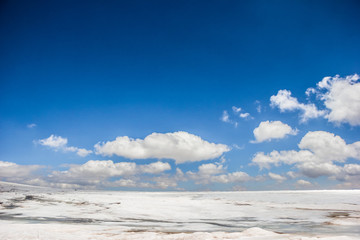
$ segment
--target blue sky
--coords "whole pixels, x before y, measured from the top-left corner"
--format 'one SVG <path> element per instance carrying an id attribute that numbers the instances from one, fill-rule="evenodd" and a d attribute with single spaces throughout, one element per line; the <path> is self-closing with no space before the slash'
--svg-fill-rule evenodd
<path id="1" fill-rule="evenodd" d="M 360 50 L 359 3 L 354 1 L 79 1 L 5 1 L 0 6 L 0 142 L 1 180 L 59 187 L 153 190 L 237 190 L 359 188 L 360 170 L 360 96 L 358 75 L 360 71 Z M 142 140 L 148 136 L 156 136 L 148 141 Z"/>

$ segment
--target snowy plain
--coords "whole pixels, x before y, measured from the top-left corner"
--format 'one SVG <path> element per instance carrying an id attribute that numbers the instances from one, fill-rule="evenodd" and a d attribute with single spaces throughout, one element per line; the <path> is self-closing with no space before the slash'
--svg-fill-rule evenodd
<path id="1" fill-rule="evenodd" d="M 0 239 L 98 239 L 243 239 L 255 240 L 260 239 L 360 239 L 360 190 L 285 191 L 278 191 L 258 192 L 254 191 L 232 192 L 134 192 L 112 191 L 81 191 L 52 189 L 0 182 Z"/>

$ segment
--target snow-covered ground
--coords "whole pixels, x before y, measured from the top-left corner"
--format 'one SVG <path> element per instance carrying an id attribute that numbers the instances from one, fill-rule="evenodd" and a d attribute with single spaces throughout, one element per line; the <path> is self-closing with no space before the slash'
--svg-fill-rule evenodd
<path id="1" fill-rule="evenodd" d="M 294 239 L 360 239 L 360 190 L 330 191 L 297 191 L 245 192 L 128 192 L 106 191 L 66 191 L 0 182 L 0 239 L 139 239 Z"/>

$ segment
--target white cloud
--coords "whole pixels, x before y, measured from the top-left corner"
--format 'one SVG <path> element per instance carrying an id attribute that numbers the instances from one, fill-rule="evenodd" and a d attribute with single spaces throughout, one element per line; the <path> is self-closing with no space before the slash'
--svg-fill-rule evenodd
<path id="1" fill-rule="evenodd" d="M 353 126 L 360 126 L 360 88 L 359 75 L 355 74 L 341 78 L 338 74 L 334 77 L 326 77 L 321 80 L 317 85 L 317 86 L 320 91 L 325 90 L 325 93 L 318 93 L 318 94 L 324 102 L 326 108 L 331 111 L 325 116 L 330 121 L 338 124 L 343 123 L 348 123 Z"/>
<path id="2" fill-rule="evenodd" d="M 69 189 L 86 189 L 125 187 L 164 189 L 177 186 L 177 181 L 185 181 L 184 177 L 180 176 L 181 170 L 177 168 L 177 173 L 172 177 L 165 176 L 162 172 L 171 169 L 170 164 L 158 162 L 144 165 L 137 165 L 133 162 L 127 162 L 115 163 L 110 160 L 92 160 L 80 165 L 70 165 L 67 171 L 53 171 L 48 175 L 45 166 L 31 165 L 19 165 L 15 163 L 0 161 L 0 180 L 40 186 Z M 149 176 L 148 173 L 157 175 Z M 44 171 L 37 170 L 44 168 Z"/>
<path id="3" fill-rule="evenodd" d="M 291 96 L 291 92 L 288 90 L 279 90 L 277 94 L 270 97 L 271 107 L 278 107 L 281 112 L 298 110 L 301 111 L 301 122 L 304 122 L 312 118 L 325 117 L 328 121 L 336 124 L 347 123 L 353 126 L 360 126 L 360 77 L 357 73 L 353 75 L 350 75 L 343 78 L 338 75 L 331 77 L 325 77 L 318 83 L 316 88 L 308 88 L 305 93 L 308 98 L 313 94 L 324 103 L 326 110 L 320 110 L 312 103 L 299 103 L 297 99 Z"/>
<path id="4" fill-rule="evenodd" d="M 259 100 L 256 100 L 255 103 L 257 105 L 256 109 L 258 113 L 261 113 L 262 112 L 262 108 L 261 103 Z"/>
<path id="5" fill-rule="evenodd" d="M 257 165 L 261 168 L 269 168 L 273 165 L 278 166 L 281 164 L 285 164 L 290 165 L 294 164 L 299 171 L 306 176 L 314 178 L 321 176 L 335 176 L 344 173 L 344 169 L 333 162 L 343 162 L 350 158 L 360 159 L 360 142 L 356 142 L 348 145 L 342 138 L 331 133 L 322 131 L 316 131 L 314 132 L 308 132 L 302 139 L 299 145 L 300 150 L 298 151 L 293 150 L 283 151 L 273 151 L 269 154 L 265 154 L 262 152 L 256 153 L 252 160 L 252 163 Z"/>
<path id="6" fill-rule="evenodd" d="M 281 175 L 269 172 L 268 175 L 271 179 L 279 182 L 282 182 L 286 180 L 286 177 L 282 176 Z"/>
<path id="7" fill-rule="evenodd" d="M 149 186 L 152 188 L 156 188 L 165 189 L 172 187 L 170 188 L 175 188 L 177 186 L 177 182 L 176 179 L 162 176 L 156 176 L 158 177 L 154 177 L 150 180 L 153 182 L 153 186 Z"/>
<path id="8" fill-rule="evenodd" d="M 295 129 L 293 129 L 288 125 L 279 121 L 265 121 L 260 123 L 258 127 L 254 129 L 253 134 L 254 132 L 255 141 L 252 141 L 252 143 L 258 143 L 266 141 L 270 141 L 273 139 L 281 139 L 287 136 L 288 135 L 295 135 L 299 132 Z"/>
<path id="9" fill-rule="evenodd" d="M 77 148 L 76 151 L 77 155 L 82 156 L 80 157 L 85 157 L 93 152 L 90 150 L 85 149 L 81 148 Z"/>
<path id="10" fill-rule="evenodd" d="M 225 173 L 226 169 L 223 165 L 219 163 L 214 164 L 212 163 L 208 163 L 210 164 L 206 164 L 200 165 L 197 172 L 188 171 L 186 174 L 187 177 L 195 181 L 196 184 L 208 184 L 212 182 L 215 183 L 221 183 L 225 184 L 227 183 L 242 182 L 249 181 L 251 178 L 247 173 L 243 172 L 239 172 Z"/>
<path id="11" fill-rule="evenodd" d="M 317 92 L 315 88 L 308 88 L 305 93 L 307 96 L 308 97 L 310 97 L 310 95 L 318 93 Z"/>
<path id="12" fill-rule="evenodd" d="M 358 164 L 345 164 L 343 168 L 341 169 L 341 173 L 331 178 L 344 182 L 343 183 L 338 185 L 337 188 L 348 189 L 359 189 L 360 187 L 360 165 Z"/>
<path id="13" fill-rule="evenodd" d="M 141 170 L 141 172 L 146 173 L 154 174 L 158 174 L 165 171 L 170 170 L 171 170 L 171 167 L 169 163 L 166 163 L 158 161 L 158 162 L 151 163 L 146 165 L 143 165 L 139 166 Z"/>
<path id="14" fill-rule="evenodd" d="M 190 179 L 195 181 L 196 184 L 209 184 L 211 180 L 211 176 L 223 173 L 225 170 L 222 164 L 216 164 L 211 163 L 207 164 L 203 164 L 198 167 L 198 171 L 196 172 L 189 171 L 186 173 L 186 177 Z"/>
<path id="15" fill-rule="evenodd" d="M 315 131 L 313 132 L 308 132 L 302 139 L 298 146 L 301 149 L 307 149 L 314 153 L 319 160 L 326 161 L 338 161 L 342 162 L 349 158 L 356 158 L 360 159 L 360 142 L 356 142 L 352 144 L 348 144 L 339 136 L 337 136 L 332 133 L 327 132 L 323 131 Z"/>
<path id="16" fill-rule="evenodd" d="M 299 180 L 295 183 L 299 186 L 303 187 L 307 187 L 312 186 L 312 183 L 308 181 L 301 179 Z"/>
<path id="17" fill-rule="evenodd" d="M 300 119 L 301 117 L 301 122 L 305 122 L 309 119 L 316 118 L 323 116 L 327 113 L 326 112 L 322 110 L 318 110 L 316 106 L 315 105 L 311 103 L 307 104 L 299 103 L 297 99 L 291 96 L 291 91 L 287 90 L 279 90 L 277 94 L 270 97 L 271 105 L 271 107 L 278 107 L 280 110 L 280 112 L 291 111 L 300 110 L 301 112 Z"/>
<path id="18" fill-rule="evenodd" d="M 230 121 L 228 112 L 225 110 L 224 109 L 223 114 L 221 118 L 222 121 L 225 122 L 229 123 Z"/>
<path id="19" fill-rule="evenodd" d="M 250 114 L 248 113 L 241 113 L 238 115 L 242 118 L 246 118 L 250 116 Z"/>
<path id="20" fill-rule="evenodd" d="M 110 160 L 91 160 L 81 165 L 71 165 L 69 169 L 65 171 L 54 171 L 51 175 L 52 178 L 55 178 L 61 181 L 79 181 L 84 180 L 88 181 L 95 180 L 102 180 L 110 177 L 123 176 L 134 175 L 136 172 L 136 164 L 132 162 L 125 162 L 115 163 Z"/>
<path id="21" fill-rule="evenodd" d="M 165 189 L 172 188 L 178 190 L 183 190 L 176 187 L 179 181 L 187 181 L 187 180 L 181 170 L 177 168 L 176 170 L 176 174 L 172 176 L 165 174 L 158 175 L 156 176 L 140 175 L 140 177 L 133 177 L 125 179 L 122 179 L 111 182 L 106 182 L 106 186 L 111 187 L 129 187 L 140 188 Z M 143 174 L 145 170 L 147 172 L 146 168 L 141 168 L 148 165 L 139 165 L 139 169 Z M 169 168 L 163 167 L 165 172 Z M 155 164 L 160 168 L 160 164 Z M 164 166 L 167 164 L 163 162 Z M 160 173 L 159 171 L 156 172 Z M 151 165 L 153 164 L 148 164 Z"/>
<path id="22" fill-rule="evenodd" d="M 233 106 L 232 109 L 234 113 L 239 113 L 242 109 L 239 107 L 237 107 Z"/>
<path id="23" fill-rule="evenodd" d="M 330 162 L 328 163 L 308 162 L 304 162 L 299 164 L 298 163 L 297 167 L 303 175 L 308 176 L 306 177 L 316 178 L 322 176 L 332 176 L 341 173 L 341 167 L 338 166 Z"/>
<path id="24" fill-rule="evenodd" d="M 51 135 L 51 136 L 45 139 L 41 139 L 37 142 L 40 144 L 44 146 L 47 146 L 55 149 L 56 150 L 62 148 L 66 146 L 68 142 L 67 138 L 63 138 L 60 136 Z"/>
<path id="25" fill-rule="evenodd" d="M 43 168 L 43 166 L 35 165 L 19 165 L 15 163 L 12 162 L 0 161 L 0 179 L 17 182 L 21 180 L 27 179 L 33 176 L 34 172 L 42 168 Z"/>
<path id="26" fill-rule="evenodd" d="M 206 141 L 195 135 L 186 132 L 178 131 L 180 132 L 168 133 L 163 134 L 161 133 L 153 133 L 142 139 L 133 139 L 126 136 L 118 137 L 113 141 L 109 141 L 105 143 L 99 143 L 95 145 L 96 153 L 105 156 L 109 156 L 116 155 L 131 159 L 145 159 L 149 158 L 168 159 L 174 159 L 178 164 L 186 162 L 192 162 L 213 159 L 219 157 L 224 153 L 230 151 L 230 149 L 227 145 L 211 143 Z"/>
<path id="27" fill-rule="evenodd" d="M 233 112 L 241 118 L 246 118 L 250 117 L 250 113 L 241 113 L 242 109 L 243 108 L 233 106 L 232 108 Z"/>
<path id="28" fill-rule="evenodd" d="M 69 169 L 64 171 L 53 171 L 47 178 L 48 183 L 67 184 L 75 184 L 79 186 L 88 187 L 90 186 L 98 188 L 105 187 L 129 187 L 162 188 L 149 182 L 149 174 L 156 175 L 162 174 L 164 172 L 171 169 L 171 166 L 167 163 L 159 162 L 149 163 L 151 164 L 138 165 L 133 162 L 123 162 L 115 163 L 111 160 L 91 160 L 81 165 L 70 165 Z M 111 178 L 115 178 L 116 179 L 110 182 Z M 172 180 L 176 183 L 176 179 Z"/>
<path id="29" fill-rule="evenodd" d="M 198 170 L 198 174 L 203 175 L 214 175 L 219 174 L 223 172 L 224 172 L 224 170 L 223 165 L 219 164 L 218 165 L 216 164 L 210 163 L 208 164 L 203 164 L 199 166 Z"/>
<path id="30" fill-rule="evenodd" d="M 71 146 L 67 146 L 68 140 L 67 138 L 62 138 L 64 137 L 54 135 L 52 134 L 51 136 L 45 139 L 41 139 L 35 142 L 40 144 L 41 145 L 49 147 L 56 151 L 60 150 L 66 152 L 76 152 L 76 154 L 82 157 L 86 157 L 88 155 L 92 153 L 92 152 L 93 151 L 82 148 L 79 148 Z"/>
<path id="31" fill-rule="evenodd" d="M 69 169 L 65 171 L 54 171 L 51 176 L 51 177 L 55 178 L 59 177 L 64 180 L 74 179 L 75 180 L 81 179 L 92 180 L 101 180 L 113 177 L 128 176 L 132 176 L 138 174 L 149 173 L 154 174 L 158 174 L 171 169 L 171 167 L 168 163 L 158 162 L 142 165 L 138 165 L 133 162 L 123 162 L 115 163 L 111 160 L 91 160 L 81 165 L 71 165 Z"/>
<path id="32" fill-rule="evenodd" d="M 256 153 L 251 162 L 257 165 L 262 169 L 265 168 L 270 169 L 271 165 L 279 166 L 280 164 L 284 163 L 289 165 L 304 161 L 313 161 L 314 155 L 312 152 L 306 150 L 294 151 L 296 150 L 282 151 L 278 151 L 274 150 L 268 154 L 263 154 L 265 153 L 261 152 Z"/>
<path id="33" fill-rule="evenodd" d="M 130 179 L 122 179 L 118 180 L 107 184 L 111 187 L 136 187 L 138 185 L 134 180 Z"/>
<path id="34" fill-rule="evenodd" d="M 232 108 L 232 114 L 236 116 L 243 119 L 253 119 L 250 114 L 250 113 L 245 112 L 241 112 L 242 110 L 242 108 L 234 106 Z M 232 124 L 236 127 L 238 126 L 238 122 L 231 119 L 230 120 L 230 116 L 228 112 L 229 111 L 224 110 L 222 115 L 220 119 L 221 119 L 221 121 Z"/>
<path id="35" fill-rule="evenodd" d="M 358 164 L 346 164 L 343 169 L 346 174 L 351 175 L 360 175 L 360 165 Z"/>
<path id="36" fill-rule="evenodd" d="M 238 122 L 231 120 L 229 115 L 227 111 L 225 110 L 224 110 L 221 118 L 221 122 L 222 120 L 223 122 L 232 124 L 236 127 L 238 126 Z M 234 110 L 234 107 L 233 108 Z"/>
<path id="37" fill-rule="evenodd" d="M 286 174 L 289 178 L 294 179 L 298 177 L 298 173 L 292 171 L 288 171 Z"/>
<path id="38" fill-rule="evenodd" d="M 211 177 L 211 182 L 215 182 L 222 183 L 227 184 L 225 183 L 243 182 L 249 181 L 251 178 L 247 173 L 238 171 L 239 172 L 234 172 Z"/>

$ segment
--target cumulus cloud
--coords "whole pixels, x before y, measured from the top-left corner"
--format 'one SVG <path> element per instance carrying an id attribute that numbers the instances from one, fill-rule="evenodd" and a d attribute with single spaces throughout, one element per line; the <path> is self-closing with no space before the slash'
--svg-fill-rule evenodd
<path id="1" fill-rule="evenodd" d="M 92 153 L 92 151 L 87 149 L 70 146 L 66 145 L 68 144 L 68 139 L 63 137 L 54 135 L 52 134 L 50 137 L 36 141 L 35 142 L 41 145 L 46 146 L 56 151 L 60 151 L 59 150 L 66 152 L 76 152 L 76 154 L 82 157 L 86 157 L 88 155 Z"/>
<path id="2" fill-rule="evenodd" d="M 326 161 L 337 161 L 342 162 L 349 158 L 353 158 L 360 159 L 360 141 L 352 144 L 347 144 L 340 136 L 336 136 L 335 134 L 323 131 L 315 131 L 313 132 L 308 132 L 302 139 L 298 145 L 300 149 L 306 149 L 311 151 L 319 160 Z"/>
<path id="3" fill-rule="evenodd" d="M 360 175 L 360 165 L 358 164 L 346 164 L 343 169 L 346 174 L 349 175 Z"/>
<path id="4" fill-rule="evenodd" d="M 317 118 L 325 115 L 327 113 L 323 110 L 318 110 L 316 106 L 314 104 L 310 103 L 306 104 L 298 102 L 297 98 L 291 96 L 291 91 L 287 90 L 279 90 L 277 94 L 270 97 L 271 105 L 270 103 L 271 107 L 276 107 L 280 109 L 280 112 L 293 111 L 298 110 L 301 112 L 300 116 L 300 120 L 301 122 L 305 122 L 310 119 L 315 118 Z"/>
<path id="5" fill-rule="evenodd" d="M 311 178 L 316 178 L 322 176 L 331 176 L 339 174 L 341 171 L 341 167 L 331 162 L 322 163 L 312 162 L 305 162 L 297 164 L 297 167 L 303 175 L 304 175 Z"/>
<path id="6" fill-rule="evenodd" d="M 303 187 L 308 187 L 312 186 L 312 183 L 308 181 L 301 179 L 297 181 L 296 184 L 297 185 Z"/>
<path id="7" fill-rule="evenodd" d="M 195 180 L 195 183 L 200 184 L 207 184 L 210 182 L 212 175 L 216 175 L 222 173 L 226 170 L 222 164 L 219 164 L 210 163 L 206 164 L 203 164 L 198 167 L 198 171 L 197 172 L 189 171 L 186 174 L 187 177 L 193 180 Z"/>
<path id="8" fill-rule="evenodd" d="M 187 171 L 186 175 L 189 179 L 194 180 L 196 184 L 222 183 L 224 184 L 228 183 L 241 182 L 249 181 L 251 178 L 247 173 L 243 172 L 236 172 L 226 173 L 226 169 L 222 164 L 218 163 L 211 163 L 207 164 L 204 164 L 200 165 L 197 172 Z"/>
<path id="9" fill-rule="evenodd" d="M 132 139 L 127 136 L 117 137 L 114 141 L 110 141 L 103 143 L 99 143 L 95 145 L 96 153 L 105 156 L 109 156 L 116 155 L 131 159 L 145 159 L 149 158 L 168 159 L 173 159 L 178 164 L 186 162 L 192 162 L 213 159 L 219 157 L 224 153 L 230 151 L 230 149 L 227 145 L 211 143 L 202 139 L 198 136 L 186 132 L 180 131 L 179 132 L 169 133 L 161 134 L 163 133 L 153 133 L 142 139 Z"/>
<path id="10" fill-rule="evenodd" d="M 350 183 L 357 183 L 357 185 L 360 181 L 360 165 L 358 164 L 346 164 L 341 168 L 341 172 L 337 175 L 333 177 L 336 179 L 342 181 L 346 181 Z"/>
<path id="11" fill-rule="evenodd" d="M 269 172 L 268 175 L 271 179 L 276 181 L 278 182 L 282 182 L 286 180 L 286 177 L 282 176 L 281 175 Z"/>
<path id="12" fill-rule="evenodd" d="M 360 78 L 358 74 L 355 74 L 342 78 L 338 75 L 331 77 L 326 77 L 321 80 L 317 85 L 319 90 L 318 94 L 323 101 L 327 109 L 329 109 L 329 113 L 325 117 L 330 121 L 338 124 L 343 123 L 348 123 L 353 126 L 360 126 L 360 84 L 359 80 Z"/>
<path id="13" fill-rule="evenodd" d="M 203 175 L 215 175 L 223 172 L 224 170 L 223 165 L 219 164 L 216 164 L 211 163 L 207 164 L 203 164 L 199 166 L 198 170 L 198 174 Z"/>
<path id="14" fill-rule="evenodd" d="M 333 77 L 328 76 L 323 78 L 319 83 L 318 81 L 316 88 L 311 87 L 307 89 L 305 93 L 308 98 L 312 95 L 316 96 L 318 100 L 322 101 L 326 109 L 324 110 L 320 110 L 312 103 L 303 104 L 298 102 L 297 98 L 291 96 L 291 92 L 288 90 L 279 90 L 278 93 L 270 97 L 271 106 L 279 108 L 281 112 L 290 111 L 301 111 L 300 117 L 302 123 L 312 118 L 325 117 L 328 121 L 336 124 L 347 123 L 353 126 L 360 126 L 360 75 L 355 74 L 344 77 L 337 75 Z"/>
<path id="15" fill-rule="evenodd" d="M 348 145 L 342 138 L 331 133 L 322 131 L 316 131 L 314 132 L 309 132 L 304 136 L 299 144 L 300 151 L 293 150 L 281 151 L 274 150 L 268 154 L 261 152 L 256 153 L 252 160 L 252 163 L 257 165 L 261 168 L 269 168 L 273 165 L 278 166 L 281 164 L 294 165 L 300 172 L 306 176 L 314 178 L 321 176 L 337 176 L 344 173 L 344 168 L 335 164 L 334 162 L 345 162 L 348 158 L 360 159 L 360 142 L 356 142 Z"/>
<path id="16" fill-rule="evenodd" d="M 281 139 L 287 136 L 288 135 L 295 135 L 299 132 L 297 131 L 299 130 L 293 129 L 288 125 L 279 121 L 265 121 L 260 123 L 258 127 L 254 129 L 253 134 L 254 132 L 255 141 L 250 141 L 253 143 L 258 143 L 266 141 L 270 141 L 273 139 Z"/>
<path id="17" fill-rule="evenodd" d="M 342 169 L 341 173 L 337 175 L 331 178 L 344 182 L 335 187 L 345 189 L 359 189 L 360 187 L 360 165 L 358 164 L 345 164 L 343 168 Z"/>
<path id="18" fill-rule="evenodd" d="M 309 151 L 300 150 L 300 151 L 291 150 L 285 151 L 277 151 L 275 150 L 266 155 L 264 152 L 259 152 L 255 154 L 252 160 L 252 163 L 258 165 L 261 169 L 265 168 L 270 169 L 272 164 L 273 165 L 278 166 L 283 163 L 286 164 L 294 164 L 302 161 L 306 159 L 308 161 L 312 160 L 313 157 L 314 159 L 314 154 Z"/>
<path id="19" fill-rule="evenodd" d="M 63 138 L 60 136 L 51 135 L 51 136 L 45 139 L 42 139 L 38 140 L 38 143 L 44 146 L 47 146 L 55 149 L 56 150 L 60 149 L 61 148 L 66 147 L 68 141 L 67 138 Z"/>
<path id="20" fill-rule="evenodd" d="M 88 150 L 83 148 L 75 148 L 75 152 L 78 153 L 76 154 L 82 157 L 86 157 L 88 155 L 92 153 L 92 150 Z"/>
<path id="21" fill-rule="evenodd" d="M 78 164 L 68 165 L 66 170 L 54 170 L 49 173 L 49 170 L 35 173 L 35 171 L 43 167 L 34 165 L 24 166 L 13 163 L 0 161 L 0 180 L 10 181 L 34 185 L 60 188 L 75 189 L 123 188 L 166 189 L 170 188 L 180 190 L 182 189 L 178 187 L 178 182 L 186 182 L 192 180 L 197 184 L 203 184 L 220 183 L 224 184 L 233 183 L 242 183 L 252 179 L 246 172 L 234 172 L 228 173 L 222 163 L 211 163 L 199 165 L 197 172 L 191 172 L 183 173 L 181 169 L 177 168 L 174 175 L 166 171 L 172 170 L 170 164 L 160 161 L 147 164 L 137 164 L 133 162 L 122 162 L 116 163 L 111 160 L 91 160 L 83 164 Z"/>
<path id="22" fill-rule="evenodd" d="M 0 161 L 0 179 L 4 180 L 17 182 L 19 181 L 23 181 L 32 177 L 36 171 L 45 167 L 38 165 L 19 165 L 15 163 L 12 162 Z"/>
<path id="23" fill-rule="evenodd" d="M 142 165 L 138 165 L 133 162 L 123 162 L 115 163 L 111 160 L 92 160 L 80 165 L 70 165 L 68 169 L 63 171 L 54 171 L 46 178 L 49 183 L 66 184 L 75 184 L 84 188 L 90 187 L 101 188 L 130 187 L 143 188 L 163 188 L 164 184 L 160 187 L 158 183 L 152 183 L 150 179 L 162 174 L 166 171 L 171 170 L 171 166 L 167 163 L 161 162 L 156 162 Z M 169 187 L 175 185 L 169 183 Z M 175 178 L 174 181 L 176 183 Z"/>
<path id="24" fill-rule="evenodd" d="M 132 175 L 136 173 L 136 164 L 132 162 L 125 162 L 115 163 L 110 160 L 91 160 L 81 165 L 71 165 L 69 169 L 65 171 L 55 171 L 52 173 L 52 177 L 61 176 L 65 178 L 80 179 L 102 179 L 111 177 L 128 175 Z"/>
<path id="25" fill-rule="evenodd" d="M 251 178 L 247 173 L 239 171 L 235 172 L 233 172 L 225 174 L 214 176 L 211 177 L 211 182 L 224 183 L 224 184 L 229 183 L 239 183 L 249 181 Z"/>
<path id="26" fill-rule="evenodd" d="M 158 174 L 165 171 L 170 170 L 171 170 L 171 167 L 169 163 L 162 162 L 158 161 L 158 162 L 151 163 L 146 165 L 142 165 L 140 167 L 139 165 L 141 172 L 146 173 L 154 174 Z"/>
<path id="27" fill-rule="evenodd" d="M 71 165 L 69 169 L 65 171 L 54 171 L 50 177 L 59 178 L 68 180 L 72 179 L 77 180 L 81 179 L 86 180 L 101 180 L 106 179 L 112 177 L 131 176 L 132 175 L 145 173 L 158 174 L 171 169 L 171 167 L 168 163 L 158 162 L 142 165 L 138 165 L 133 162 L 123 162 L 115 163 L 111 160 L 91 160 L 81 165 Z"/>
<path id="28" fill-rule="evenodd" d="M 171 177 L 165 172 L 171 170 L 171 166 L 165 162 L 155 162 L 148 164 L 137 165 L 135 162 L 123 162 L 115 163 L 111 160 L 91 160 L 83 164 L 77 164 L 69 165 L 67 170 L 54 170 L 49 173 L 50 167 L 35 165 L 20 165 L 15 163 L 0 161 L 0 180 L 40 186 L 71 189 L 86 189 L 109 188 L 126 187 L 164 189 L 177 186 L 177 182 L 187 180 L 180 174 L 185 175 L 178 168 L 176 174 Z"/>

